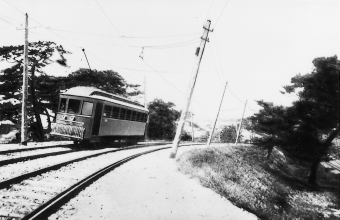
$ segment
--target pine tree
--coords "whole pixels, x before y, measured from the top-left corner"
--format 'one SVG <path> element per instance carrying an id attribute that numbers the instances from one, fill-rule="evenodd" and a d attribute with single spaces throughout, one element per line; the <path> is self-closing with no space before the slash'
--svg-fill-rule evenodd
<path id="1" fill-rule="evenodd" d="M 258 145 L 265 146 L 270 150 L 273 146 L 277 146 L 290 156 L 297 159 L 309 162 L 311 164 L 308 182 L 312 184 L 316 184 L 316 176 L 319 163 L 326 158 L 329 149 L 332 144 L 332 140 L 339 134 L 339 81 L 340 61 L 335 56 L 327 58 L 317 58 L 313 60 L 315 68 L 311 73 L 303 75 L 297 75 L 291 79 L 291 85 L 284 86 L 285 92 L 281 93 L 295 93 L 298 98 L 291 107 L 275 106 L 269 105 L 262 101 L 257 103 L 264 108 L 260 112 L 251 117 L 255 131 L 266 135 L 258 141 Z"/>
<path id="2" fill-rule="evenodd" d="M 39 142 L 44 140 L 44 133 L 40 115 L 42 111 L 42 105 L 41 107 L 42 100 L 36 92 L 36 81 L 39 76 L 44 73 L 43 68 L 53 62 L 51 59 L 54 54 L 59 54 L 60 58 L 55 62 L 63 66 L 66 66 L 66 60 L 63 55 L 70 53 L 64 50 L 63 47 L 52 42 L 46 41 L 41 41 L 37 42 L 30 42 L 28 48 L 28 58 L 29 86 L 28 109 L 34 113 L 28 112 L 29 116 L 33 115 L 30 121 L 30 126 Z M 13 99 L 20 100 L 21 87 L 22 83 L 20 78 L 22 78 L 23 66 L 24 59 L 23 55 L 24 48 L 23 44 L 18 46 L 8 46 L 0 47 L 0 61 L 6 61 L 14 64 L 14 66 L 3 71 L 2 80 L 3 84 L 0 85 L 0 94 L 5 96 L 2 102 L 6 102 L 6 100 L 12 100 L 11 96 L 14 96 Z M 16 112 L 19 110 L 18 102 L 12 106 L 7 106 L 5 111 Z M 9 117 L 18 122 L 18 116 L 13 116 L 13 113 L 8 113 L 12 115 L 5 115 Z"/>

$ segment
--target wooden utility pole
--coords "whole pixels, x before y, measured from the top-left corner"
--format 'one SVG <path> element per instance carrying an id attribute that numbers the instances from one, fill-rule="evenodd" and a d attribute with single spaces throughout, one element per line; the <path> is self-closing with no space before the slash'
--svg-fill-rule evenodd
<path id="1" fill-rule="evenodd" d="M 193 118 L 192 107 L 191 110 L 191 122 L 192 136 L 192 142 L 194 142 L 194 133 L 193 122 Z"/>
<path id="2" fill-rule="evenodd" d="M 244 115 L 247 103 L 247 100 L 246 100 L 243 112 L 240 124 L 238 128 L 237 135 L 235 143 L 236 146 L 237 144 L 239 135 L 242 125 Z"/>
<path id="3" fill-rule="evenodd" d="M 149 117 L 148 115 L 147 120 L 145 127 L 145 132 L 144 141 L 149 140 L 149 133 L 148 129 L 149 123 Z M 144 107 L 147 108 L 147 104 L 146 89 L 146 78 L 144 75 Z"/>
<path id="4" fill-rule="evenodd" d="M 208 39 L 208 35 L 211 30 L 210 29 L 211 20 L 207 20 L 206 25 L 202 28 L 204 28 L 204 32 L 202 37 L 200 38 L 202 39 L 199 47 L 196 52 L 197 56 L 195 67 L 195 73 L 191 82 L 190 90 L 187 95 L 186 100 L 186 102 L 182 110 L 182 111 L 179 123 L 177 127 L 176 135 L 175 136 L 172 147 L 170 155 L 170 158 L 175 158 L 177 153 L 178 147 L 180 140 L 181 134 L 186 120 L 187 114 L 190 104 L 196 81 L 199 70 L 200 65 L 205 47 L 207 41 L 209 41 Z"/>
<path id="5" fill-rule="evenodd" d="M 144 75 L 144 106 L 147 107 L 147 102 L 146 89 L 146 78 Z"/>
<path id="6" fill-rule="evenodd" d="M 28 88 L 28 16 L 26 12 L 25 27 L 25 37 L 24 54 L 24 58 L 23 77 L 22 96 L 22 105 L 21 124 L 21 144 L 23 145 L 27 145 L 27 108 Z"/>
<path id="7" fill-rule="evenodd" d="M 207 145 L 209 148 L 211 141 L 214 131 L 218 118 L 221 106 L 222 105 L 225 92 L 228 82 L 226 82 L 223 93 L 221 101 L 219 107 L 215 120 L 213 127 L 211 131 L 211 133 L 208 140 Z"/>

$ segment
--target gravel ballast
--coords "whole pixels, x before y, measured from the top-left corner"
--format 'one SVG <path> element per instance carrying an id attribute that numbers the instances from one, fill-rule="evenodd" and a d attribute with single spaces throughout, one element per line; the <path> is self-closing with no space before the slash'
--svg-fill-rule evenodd
<path id="1" fill-rule="evenodd" d="M 144 220 L 163 219 L 184 219 L 188 220 L 193 219 L 217 219 L 248 220 L 257 219 L 257 217 L 233 205 L 227 200 L 209 189 L 202 187 L 197 181 L 186 176 L 178 171 L 175 159 L 169 159 L 170 151 L 167 149 L 139 157 L 117 168 L 95 182 L 84 190 L 76 197 L 72 199 L 56 213 L 49 217 L 49 220 L 62 219 L 101 219 L 105 220 L 118 219 Z M 178 155 L 188 150 L 206 146 L 192 146 L 188 147 L 179 148 Z"/>
<path id="2" fill-rule="evenodd" d="M 161 147 L 155 147 L 134 149 L 123 151 L 109 153 L 70 164 L 59 169 L 51 171 L 35 177 L 33 177 L 18 184 L 13 185 L 7 189 L 0 189 L 0 215 L 4 215 L 7 216 L 7 212 L 11 217 L 20 216 L 22 217 L 30 212 L 62 191 L 95 172 L 115 162 L 125 158 L 131 155 L 152 149 L 159 148 Z"/>
<path id="3" fill-rule="evenodd" d="M 59 155 L 46 157 L 17 163 L 3 166 L 0 167 L 0 174 L 1 172 L 0 181 L 1 181 L 21 175 L 30 172 L 56 164 L 74 159 L 98 153 L 113 150 L 111 149 L 102 149 L 104 150 L 87 151 L 71 152 L 68 154 Z"/>
<path id="4" fill-rule="evenodd" d="M 11 159 L 24 157 L 36 155 L 51 153 L 56 152 L 66 151 L 70 151 L 72 149 L 65 147 L 59 147 L 55 148 L 42 149 L 27 151 L 12 153 L 5 154 L 1 155 L 0 153 L 0 161 Z"/>
<path id="5" fill-rule="evenodd" d="M 14 150 L 23 149 L 39 147 L 43 147 L 58 146 L 62 147 L 62 145 L 66 145 L 74 143 L 71 141 L 53 141 L 51 142 L 28 142 L 26 146 L 25 145 L 17 144 L 0 144 L 0 153 L 1 151 Z"/>

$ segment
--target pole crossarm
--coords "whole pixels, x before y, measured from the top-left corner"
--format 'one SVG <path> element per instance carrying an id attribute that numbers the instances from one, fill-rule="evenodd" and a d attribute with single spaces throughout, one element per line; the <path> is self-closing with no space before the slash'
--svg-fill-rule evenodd
<path id="1" fill-rule="evenodd" d="M 203 28 L 204 29 L 210 32 L 213 32 L 213 29 L 209 30 L 211 29 L 205 27 L 204 25 Z"/>
<path id="2" fill-rule="evenodd" d="M 206 39 L 205 40 L 202 36 L 201 39 L 205 41 L 210 42 L 208 38 Z"/>

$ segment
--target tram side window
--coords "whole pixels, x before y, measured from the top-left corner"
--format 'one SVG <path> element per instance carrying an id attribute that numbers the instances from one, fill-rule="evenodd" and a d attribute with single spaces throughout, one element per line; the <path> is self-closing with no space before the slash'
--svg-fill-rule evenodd
<path id="1" fill-rule="evenodd" d="M 113 107 L 112 110 L 112 116 L 114 119 L 118 119 L 119 117 L 119 112 L 120 108 L 116 107 Z"/>
<path id="2" fill-rule="evenodd" d="M 132 111 L 128 109 L 127 108 L 126 115 L 125 119 L 127 120 L 130 120 Z"/>
<path id="3" fill-rule="evenodd" d="M 109 118 L 113 117 L 111 115 L 112 106 L 110 106 L 106 105 L 104 108 L 104 116 Z"/>
<path id="4" fill-rule="evenodd" d="M 66 98 L 62 98 L 60 102 L 59 111 L 60 112 L 66 112 L 66 105 L 67 99 Z"/>
<path id="5" fill-rule="evenodd" d="M 84 115 L 91 116 L 92 114 L 93 107 L 93 103 L 92 102 L 88 102 L 84 101 L 83 104 L 82 110 L 81 114 Z"/>
<path id="6" fill-rule="evenodd" d="M 136 111 L 132 111 L 131 117 L 131 121 L 137 121 L 135 120 L 136 118 L 136 114 L 137 112 Z"/>
<path id="7" fill-rule="evenodd" d="M 139 121 L 139 120 L 141 113 L 140 112 L 136 112 L 136 114 L 135 121 Z"/>
<path id="8" fill-rule="evenodd" d="M 148 116 L 144 113 L 143 112 L 143 116 L 141 121 L 145 123 L 146 121 L 146 116 Z"/>
<path id="9" fill-rule="evenodd" d="M 127 109 L 122 108 L 119 116 L 119 119 L 121 119 L 125 120 L 126 110 Z"/>
<path id="10" fill-rule="evenodd" d="M 70 113 L 79 113 L 81 101 L 80 100 L 70 99 L 69 98 L 68 108 L 67 112 Z"/>
<path id="11" fill-rule="evenodd" d="M 139 120 L 139 122 L 143 122 L 144 113 L 141 113 Z"/>

